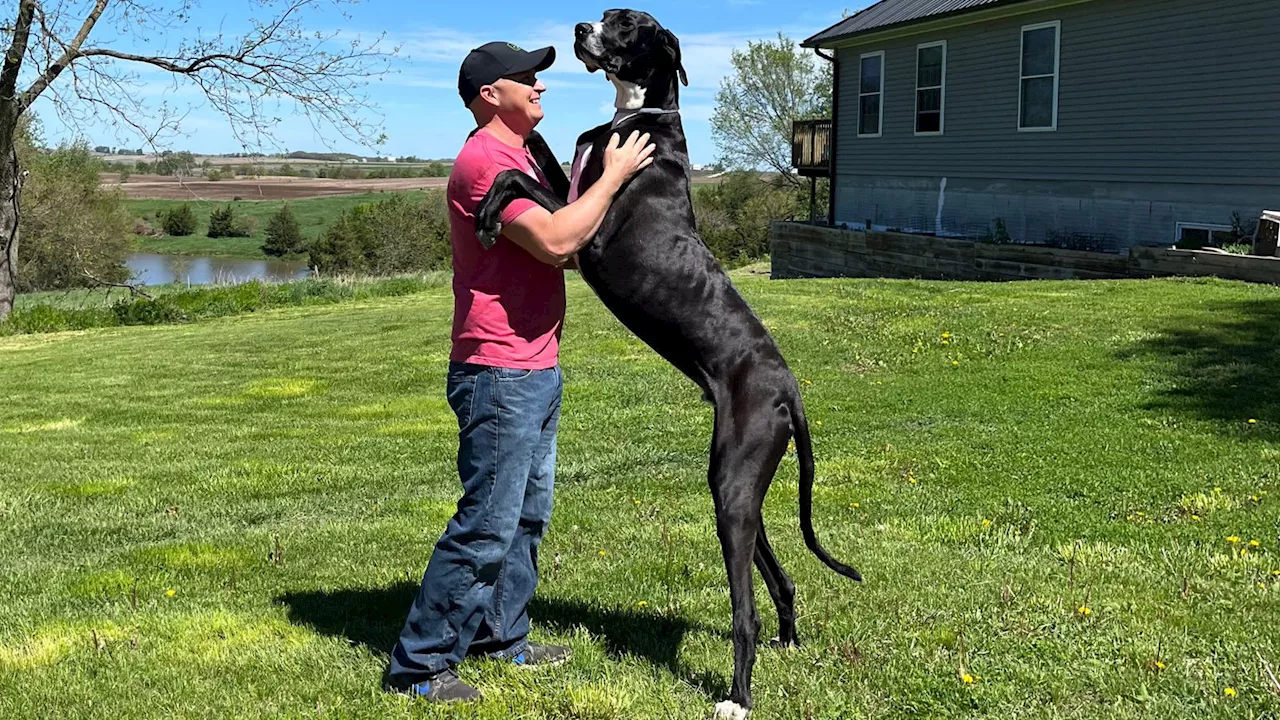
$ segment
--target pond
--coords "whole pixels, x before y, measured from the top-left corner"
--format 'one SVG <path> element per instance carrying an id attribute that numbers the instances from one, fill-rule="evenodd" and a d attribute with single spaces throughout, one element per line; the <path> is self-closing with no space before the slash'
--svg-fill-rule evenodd
<path id="1" fill-rule="evenodd" d="M 305 263 L 272 259 L 249 259 L 145 253 L 135 253 L 126 260 L 126 266 L 135 279 L 144 285 L 181 284 L 197 285 L 226 284 L 256 280 L 269 281 L 285 281 L 307 278 L 311 272 Z"/>

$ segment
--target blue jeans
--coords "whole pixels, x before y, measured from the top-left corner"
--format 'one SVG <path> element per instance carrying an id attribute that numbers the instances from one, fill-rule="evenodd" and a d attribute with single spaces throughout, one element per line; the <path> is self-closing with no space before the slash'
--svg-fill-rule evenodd
<path id="1" fill-rule="evenodd" d="M 556 436 L 564 380 L 559 367 L 543 370 L 516 370 L 450 362 L 447 387 L 448 400 L 459 422 L 458 470 L 464 493 L 435 548 L 391 658 L 387 679 L 397 685 L 407 685 L 460 662 L 469 653 L 509 658 L 526 649 L 529 624 L 527 609 L 537 583 L 537 554 L 552 513 Z"/>

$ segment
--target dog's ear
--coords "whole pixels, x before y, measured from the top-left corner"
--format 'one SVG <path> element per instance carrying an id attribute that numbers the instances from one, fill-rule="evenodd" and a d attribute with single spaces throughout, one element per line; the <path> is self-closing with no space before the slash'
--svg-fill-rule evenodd
<path id="1" fill-rule="evenodd" d="M 677 37 L 673 33 L 663 28 L 660 32 L 660 37 L 671 59 L 673 64 L 677 69 L 680 81 L 683 85 L 688 86 L 688 81 L 686 72 L 682 64 L 680 45 Z"/>

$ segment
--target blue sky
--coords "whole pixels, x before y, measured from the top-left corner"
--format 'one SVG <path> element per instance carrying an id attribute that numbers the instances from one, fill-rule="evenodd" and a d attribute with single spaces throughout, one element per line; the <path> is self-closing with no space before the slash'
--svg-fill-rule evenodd
<path id="1" fill-rule="evenodd" d="M 371 94 L 379 109 L 387 140 L 380 150 L 383 154 L 441 158 L 453 157 L 474 123 L 456 93 L 457 69 L 467 50 L 491 40 L 511 41 L 527 49 L 555 45 L 558 62 L 542 76 L 548 88 L 543 101 L 547 116 L 540 128 L 562 160 L 571 155 L 573 139 L 583 130 L 603 122 L 612 112 L 613 90 L 600 73 L 589 75 L 572 55 L 572 28 L 577 22 L 598 20 L 605 9 L 620 5 L 572 0 L 489 0 L 484 3 L 434 0 L 368 0 L 347 10 L 349 19 L 332 12 L 311 16 L 307 29 L 336 30 L 372 37 L 386 31 L 388 46 L 401 45 L 401 57 L 393 63 L 396 73 L 371 82 Z M 645 5 L 629 6 L 647 11 L 679 36 L 691 85 L 682 94 L 683 117 L 693 163 L 710 163 L 716 158 L 709 125 L 716 90 L 729 68 L 730 52 L 752 40 L 773 37 L 780 31 L 798 41 L 836 22 L 846 8 L 853 11 L 870 3 L 863 0 L 655 0 Z M 142 75 L 141 95 L 191 110 L 183 124 L 186 135 L 169 139 L 167 146 L 205 154 L 239 151 L 225 120 L 199 103 L 200 94 L 185 83 L 158 72 Z M 149 39 L 151 48 L 174 48 L 184 36 L 243 27 L 241 0 L 205 0 L 184 32 Z M 89 120 L 69 126 L 58 120 L 44 99 L 35 107 L 52 142 L 80 135 L 94 144 L 133 146 L 137 139 Z M 325 145 L 305 120 L 285 117 L 278 133 L 284 150 L 319 150 Z M 117 37 L 113 27 L 100 25 L 89 44 L 138 49 L 139 40 Z M 345 151 L 369 153 L 328 133 L 331 148 Z"/>

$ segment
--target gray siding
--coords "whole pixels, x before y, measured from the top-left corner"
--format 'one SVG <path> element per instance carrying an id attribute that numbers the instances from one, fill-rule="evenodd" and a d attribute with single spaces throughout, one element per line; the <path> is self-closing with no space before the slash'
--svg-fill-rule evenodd
<path id="1" fill-rule="evenodd" d="M 1095 0 L 1062 8 L 838 50 L 841 77 L 837 157 L 836 221 L 965 235 L 978 234 L 996 217 L 1005 217 L 1015 238 L 1037 241 L 1049 230 L 1109 235 L 1118 246 L 1171 241 L 1176 222 L 1227 223 L 1233 210 L 1247 215 L 1280 202 L 1280 0 Z M 1061 21 L 1058 130 L 1050 132 L 1018 132 L 1020 29 L 1026 24 Z M 947 40 L 945 135 L 914 136 L 916 45 Z M 882 137 L 857 138 L 859 55 L 884 50 L 886 55 Z"/>
<path id="2" fill-rule="evenodd" d="M 1280 185 L 1280 3 L 1275 0 L 1096 0 L 1064 8 L 894 40 L 887 44 L 841 49 L 842 77 L 838 155 L 840 173 L 1025 179 Z M 1058 129 L 1054 132 L 1017 132 L 1021 26 L 1054 20 L 1062 22 Z M 915 45 L 947 39 L 946 134 L 939 137 L 914 137 Z M 856 138 L 858 58 L 862 52 L 886 51 L 884 125 L 881 138 Z"/>

